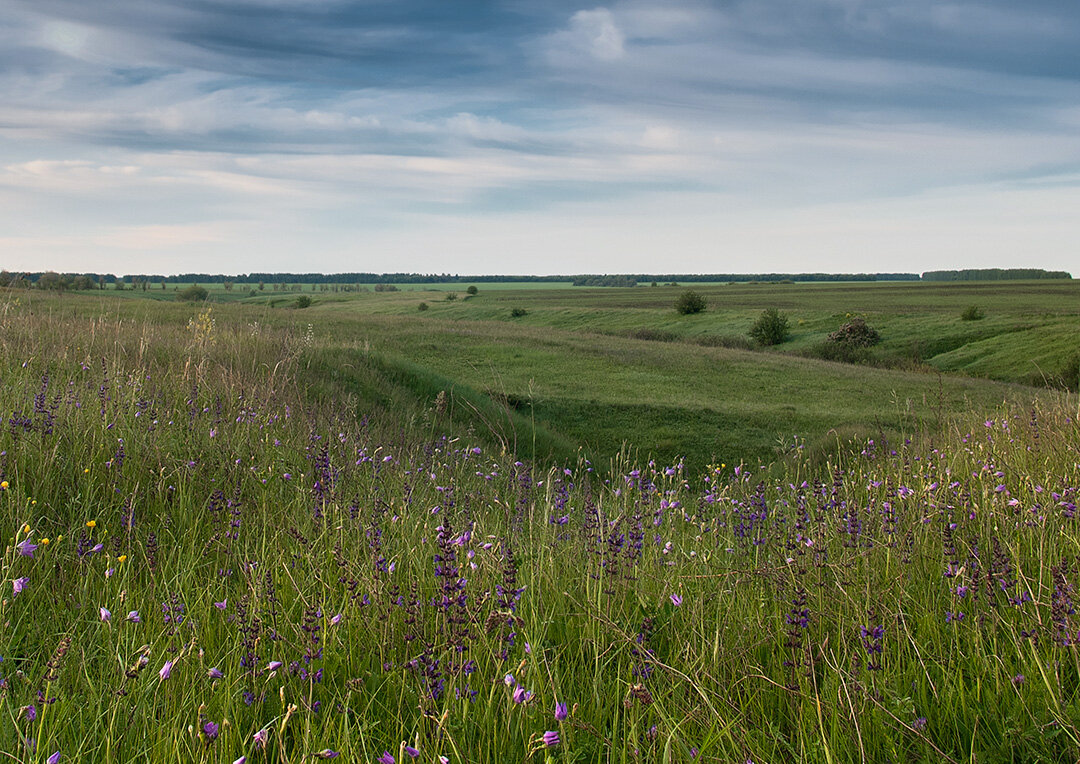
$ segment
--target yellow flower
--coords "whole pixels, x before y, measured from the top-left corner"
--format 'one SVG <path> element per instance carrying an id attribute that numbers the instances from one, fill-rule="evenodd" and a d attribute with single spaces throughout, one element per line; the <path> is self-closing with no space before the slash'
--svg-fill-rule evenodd
<path id="1" fill-rule="evenodd" d="M 28 524 L 24 524 L 22 531 L 23 534 L 28 534 L 31 532 L 31 528 Z"/>
<path id="2" fill-rule="evenodd" d="M 4 480 L 5 481 L 0 481 L 0 490 L 6 490 L 10 487 L 8 481 Z"/>
<path id="3" fill-rule="evenodd" d="M 117 558 L 119 563 L 122 563 L 126 561 L 127 557 L 127 555 L 121 555 Z"/>
<path id="4" fill-rule="evenodd" d="M 41 538 L 40 541 L 41 545 L 47 545 L 51 542 L 49 538 Z"/>
<path id="5" fill-rule="evenodd" d="M 88 468 L 84 468 L 84 474 L 86 474 L 90 472 L 90 469 Z"/>
<path id="6" fill-rule="evenodd" d="M 86 526 L 89 528 L 93 528 L 97 525 L 95 520 L 90 520 L 86 522 Z"/>

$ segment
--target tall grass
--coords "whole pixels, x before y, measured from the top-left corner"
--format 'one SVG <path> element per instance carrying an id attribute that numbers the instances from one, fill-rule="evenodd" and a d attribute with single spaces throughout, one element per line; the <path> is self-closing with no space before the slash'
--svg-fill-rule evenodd
<path id="1" fill-rule="evenodd" d="M 328 363 L 319 340 L 305 329 L 259 326 L 245 313 L 178 307 L 134 321 L 107 313 L 51 312 L 8 301 L 0 310 L 3 381 L 0 387 L 0 524 L 6 539 L 0 570 L 0 750 L 16 761 L 198 761 L 410 760 L 468 762 L 520 760 L 583 761 L 1075 761 L 1080 754 L 1080 682 L 1076 495 L 1080 477 L 1080 437 L 1074 401 L 983 413 L 908 442 L 860 441 L 818 468 L 797 457 L 779 480 L 733 460 L 694 474 L 677 464 L 617 462 L 602 476 L 584 461 L 550 466 L 479 448 L 466 432 L 432 426 L 439 412 L 409 422 L 364 418 L 364 400 L 311 399 L 298 381 L 310 364 Z"/>

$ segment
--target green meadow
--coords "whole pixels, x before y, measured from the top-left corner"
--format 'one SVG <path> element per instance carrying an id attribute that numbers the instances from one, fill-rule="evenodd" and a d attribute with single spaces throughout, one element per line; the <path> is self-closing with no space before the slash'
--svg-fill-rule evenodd
<path id="1" fill-rule="evenodd" d="M 1080 408 L 1068 378 L 1080 321 L 1073 283 L 697 285 L 707 310 L 683 317 L 672 306 L 684 287 L 616 289 L 431 288 L 374 292 L 210 290 L 208 302 L 178 302 L 176 290 L 70 293 L 0 290 L 0 532 L 0 751 L 12 762 L 44 762 L 433 762 L 1072 762 L 1080 758 L 1080 518 Z M 829 334 L 856 315 L 880 332 L 882 342 L 842 362 L 821 358 Z M 761 349 L 746 336 L 762 311 L 773 306 L 790 318 L 789 341 Z"/>

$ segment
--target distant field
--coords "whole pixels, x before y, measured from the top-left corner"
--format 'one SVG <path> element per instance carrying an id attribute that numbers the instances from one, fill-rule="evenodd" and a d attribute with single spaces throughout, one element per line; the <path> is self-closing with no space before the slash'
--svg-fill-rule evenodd
<path id="1" fill-rule="evenodd" d="M 215 311 L 227 310 L 232 318 L 309 330 L 313 339 L 306 384 L 328 396 L 354 396 L 360 413 L 391 410 L 417 418 L 444 392 L 459 423 L 511 449 L 541 458 L 574 459 L 579 455 L 604 463 L 626 447 L 667 462 L 683 457 L 696 469 L 711 461 L 773 463 L 801 449 L 824 456 L 852 434 L 895 439 L 941 425 L 950 415 L 970 410 L 991 411 L 1006 401 L 1020 403 L 1051 394 L 1028 385 L 1054 377 L 1080 345 L 1080 282 L 866 283 L 691 285 L 706 298 L 709 307 L 698 315 L 679 316 L 672 303 L 688 287 L 586 288 L 530 283 L 477 284 L 478 294 L 468 295 L 464 284 L 406 285 L 398 292 L 336 292 L 306 285 L 295 291 L 207 285 Z M 830 332 L 853 316 L 863 316 L 883 337 L 858 364 L 828 362 L 815 357 Z M 777 307 L 790 317 L 791 340 L 773 349 L 754 349 L 746 334 L 762 309 Z M 179 290 L 105 291 L 106 303 L 137 316 L 150 306 L 133 298 L 173 299 Z M 158 304 L 165 313 L 188 317 L 201 308 L 196 304 Z M 961 321 L 960 312 L 974 304 L 985 314 L 981 320 Z M 296 308 L 299 297 L 311 299 L 310 308 Z"/>

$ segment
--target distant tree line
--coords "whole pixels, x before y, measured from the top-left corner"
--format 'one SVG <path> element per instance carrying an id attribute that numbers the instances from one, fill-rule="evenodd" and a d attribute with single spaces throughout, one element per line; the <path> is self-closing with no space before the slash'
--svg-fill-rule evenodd
<path id="1" fill-rule="evenodd" d="M 262 291 L 269 285 L 273 291 L 298 291 L 301 285 L 311 285 L 311 289 L 352 291 L 372 284 L 377 291 L 386 291 L 396 284 L 527 282 L 532 283 L 570 282 L 575 286 L 592 287 L 632 287 L 639 283 L 668 284 L 713 282 L 744 283 L 923 281 L 975 281 L 1041 279 L 1072 279 L 1070 272 L 1029 268 L 1004 269 L 931 270 L 924 273 L 789 273 L 740 274 L 728 273 L 694 274 L 614 274 L 542 275 L 463 275 L 444 273 L 385 273 L 355 272 L 331 274 L 313 273 L 254 273 L 233 275 L 200 273 L 186 273 L 169 276 L 157 274 L 130 274 L 122 276 L 94 273 L 18 272 L 0 271 L 0 287 L 32 287 L 57 291 L 100 289 L 165 289 L 167 285 L 188 284 L 221 284 L 228 292 L 237 284 Z"/>
<path id="2" fill-rule="evenodd" d="M 1043 269 L 1027 268 L 1004 269 L 995 268 L 991 269 L 975 269 L 953 270 L 929 271 L 922 274 L 922 281 L 987 281 L 1010 280 L 1061 279 L 1072 279 L 1071 273 L 1063 271 L 1048 271 Z"/>

